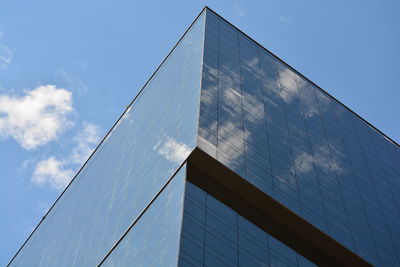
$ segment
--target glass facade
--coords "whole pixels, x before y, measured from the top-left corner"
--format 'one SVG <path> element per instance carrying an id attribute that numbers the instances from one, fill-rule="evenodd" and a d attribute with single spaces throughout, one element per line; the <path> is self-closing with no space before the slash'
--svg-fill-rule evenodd
<path id="1" fill-rule="evenodd" d="M 235 28 L 212 12 L 207 12 L 204 51 L 198 146 L 210 155 L 291 210 L 329 235 L 349 249 L 376 266 L 400 266 L 400 198 L 398 193 L 400 188 L 400 148 L 342 105 Z"/>
<path id="2" fill-rule="evenodd" d="M 222 203 L 188 181 L 186 186 L 182 232 L 179 259 L 179 266 L 272 266 L 317 266 L 311 262 L 256 226 Z"/>
<path id="3" fill-rule="evenodd" d="M 96 266 L 126 230 L 159 191 L 196 145 L 196 138 L 200 92 L 202 52 L 204 33 L 204 16 L 200 16 L 156 72 L 131 106 L 127 110 L 89 160 L 11 263 L 10 266 Z"/>
<path id="4" fill-rule="evenodd" d="M 299 220 L 313 225 L 348 249 L 375 266 L 400 266 L 400 150 L 398 146 L 326 93 L 209 9 L 205 8 L 105 138 L 12 261 L 9 266 L 157 266 L 316 266 L 312 262 L 267 233 L 271 228 L 259 228 L 236 211 L 221 202 L 210 187 L 201 189 L 187 180 L 187 170 L 191 170 L 190 154 L 199 148 L 208 154 L 207 158 L 234 171 L 241 182 L 247 181 L 303 219 Z M 210 166 L 197 166 L 201 172 Z"/>
<path id="5" fill-rule="evenodd" d="M 129 231 L 127 234 L 107 258 L 100 266 L 177 266 L 181 227 L 183 211 L 183 204 L 186 173 L 186 166 L 184 165 L 161 192 L 154 201 Z"/>

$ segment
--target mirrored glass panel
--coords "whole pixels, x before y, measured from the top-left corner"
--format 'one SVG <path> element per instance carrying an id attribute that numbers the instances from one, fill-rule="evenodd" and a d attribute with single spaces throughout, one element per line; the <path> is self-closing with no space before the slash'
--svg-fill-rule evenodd
<path id="1" fill-rule="evenodd" d="M 126 235 L 107 258 L 101 266 L 177 266 L 181 227 L 183 211 L 183 204 L 186 174 L 185 164 L 174 176 L 167 186 L 161 192 L 150 206 L 136 222 Z"/>
<path id="2" fill-rule="evenodd" d="M 13 261 L 10 266 L 95 266 L 160 190 L 168 179 L 186 158 L 195 146 L 197 129 L 200 92 L 202 51 L 204 35 L 204 18 L 202 14 L 197 20 L 154 75 L 134 102 L 127 110 L 92 156 Z"/>
<path id="3" fill-rule="evenodd" d="M 206 17 L 204 54 L 198 146 L 251 183 L 374 265 L 400 265 L 400 152 L 400 148 L 341 104 L 214 13 L 209 10 Z"/>
<path id="4" fill-rule="evenodd" d="M 230 208 L 211 196 L 201 189 L 194 185 L 188 182 L 186 186 L 180 250 L 179 257 L 179 266 L 291 266 L 317 266 L 311 262 L 256 226 L 246 219 L 238 214 Z"/>

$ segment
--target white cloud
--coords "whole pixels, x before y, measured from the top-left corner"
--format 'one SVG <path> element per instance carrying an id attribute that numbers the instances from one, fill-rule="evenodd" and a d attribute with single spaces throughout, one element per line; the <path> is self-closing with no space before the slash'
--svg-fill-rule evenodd
<path id="1" fill-rule="evenodd" d="M 6 69 L 11 62 L 12 61 L 13 51 L 11 48 L 3 44 L 1 38 L 2 40 L 2 34 L 0 31 L 0 70 L 5 69 Z"/>
<path id="2" fill-rule="evenodd" d="M 172 138 L 167 138 L 167 142 L 161 145 L 161 146 L 158 150 L 159 154 L 164 156 L 167 160 L 178 163 L 182 163 L 189 155 L 191 151 L 189 147 L 185 144 L 179 142 Z M 157 146 L 156 146 L 152 149 L 156 149 L 159 147 Z"/>
<path id="3" fill-rule="evenodd" d="M 61 191 L 69 182 L 73 178 L 74 173 L 72 169 L 65 168 L 65 163 L 53 157 L 50 158 L 43 160 L 38 163 L 36 167 L 33 175 L 32 180 L 35 184 L 40 185 L 49 184 L 51 187 Z"/>
<path id="4" fill-rule="evenodd" d="M 43 85 L 26 92 L 25 96 L 20 97 L 16 96 L 0 95 L 0 138 L 4 139 L 9 138 L 13 138 L 24 148 L 29 150 L 33 149 L 50 141 L 55 140 L 64 129 L 73 123 L 66 118 L 73 111 L 72 102 L 72 93 L 68 90 L 51 85 Z"/>
<path id="5" fill-rule="evenodd" d="M 94 149 L 95 145 L 97 145 L 100 139 L 98 126 L 90 123 L 84 122 L 83 125 L 83 131 L 78 134 L 74 139 L 77 145 L 73 148 L 72 153 L 68 161 L 72 163 L 83 164 L 89 157 L 92 153 Z"/>
<path id="6" fill-rule="evenodd" d="M 39 162 L 36 166 L 32 178 L 32 183 L 42 186 L 47 184 L 54 189 L 61 191 L 65 188 L 74 176 L 77 170 L 89 157 L 100 140 L 98 127 L 92 123 L 83 122 L 83 130 L 74 137 L 75 145 L 70 154 L 64 159 L 58 159 L 52 156 Z"/>

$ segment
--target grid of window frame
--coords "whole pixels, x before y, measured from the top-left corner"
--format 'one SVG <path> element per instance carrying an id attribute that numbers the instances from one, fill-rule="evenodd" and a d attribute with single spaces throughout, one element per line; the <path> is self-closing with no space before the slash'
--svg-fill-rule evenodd
<path id="1" fill-rule="evenodd" d="M 186 185 L 179 260 L 178 266 L 272 266 L 317 266 L 244 218 L 230 208 L 189 182 Z"/>
<path id="2" fill-rule="evenodd" d="M 400 148 L 325 93 L 215 14 L 207 11 L 206 22 L 198 146 L 206 152 L 293 211 L 371 263 L 377 266 L 394 266 L 400 264 L 400 198 L 397 193 L 400 188 Z"/>

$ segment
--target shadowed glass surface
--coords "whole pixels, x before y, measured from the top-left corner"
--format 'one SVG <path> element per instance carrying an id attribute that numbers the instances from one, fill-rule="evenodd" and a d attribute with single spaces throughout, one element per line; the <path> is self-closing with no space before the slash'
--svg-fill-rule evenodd
<path id="1" fill-rule="evenodd" d="M 185 164 L 174 176 L 167 186 L 155 200 L 141 218 L 135 224 L 106 260 L 101 266 L 177 266 L 182 218 L 183 212 L 183 204 L 186 174 Z"/>
<path id="2" fill-rule="evenodd" d="M 317 266 L 259 228 L 207 193 L 194 185 L 188 182 L 186 186 L 184 209 L 182 228 L 182 235 L 179 258 L 179 266 L 273 266 Z"/>
<path id="3" fill-rule="evenodd" d="M 202 49 L 204 33 L 204 16 L 201 15 L 146 86 L 136 101 L 131 105 L 56 204 L 12 262 L 10 266 L 93 266 L 97 264 L 162 187 L 177 168 L 186 158 L 195 146 L 198 118 L 198 111 L 200 92 Z"/>
<path id="4" fill-rule="evenodd" d="M 400 148 L 328 95 L 298 74 L 285 64 L 210 11 L 207 11 L 206 22 L 198 146 L 263 191 L 374 265 L 393 266 L 400 265 L 400 166 Z"/>

